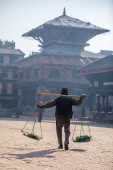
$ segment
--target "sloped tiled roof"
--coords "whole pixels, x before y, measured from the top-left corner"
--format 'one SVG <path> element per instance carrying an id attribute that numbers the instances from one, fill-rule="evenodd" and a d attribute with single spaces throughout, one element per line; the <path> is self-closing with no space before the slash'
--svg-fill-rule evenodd
<path id="1" fill-rule="evenodd" d="M 81 52 L 81 56 L 84 57 L 91 57 L 95 59 L 95 58 L 99 58 L 97 59 L 102 58 L 108 55 L 106 54 L 102 54 L 101 52 L 97 53 L 96 53 L 89 51 L 84 50 L 84 51 Z"/>
<path id="2" fill-rule="evenodd" d="M 81 29 L 80 28 L 92 30 L 98 31 L 100 33 L 108 32 L 110 30 L 102 28 L 90 23 L 91 22 L 87 22 L 74 18 L 73 18 L 67 15 L 62 15 L 60 16 L 48 21 L 41 25 L 35 28 L 30 31 L 27 32 L 22 35 L 25 36 L 30 36 L 34 35 L 39 32 L 40 34 L 40 31 L 45 29 L 46 26 L 56 26 L 65 27 L 69 28 L 69 27 L 73 28 L 77 28 Z"/>
<path id="3" fill-rule="evenodd" d="M 95 62 L 90 64 L 86 66 L 81 69 L 80 68 L 80 73 L 87 72 L 97 71 L 107 69 L 111 69 L 112 68 L 113 70 L 113 55 L 110 55 L 105 57 L 101 59 L 100 58 L 97 62 L 96 60 Z"/>
<path id="4" fill-rule="evenodd" d="M 62 15 L 62 16 L 57 17 L 52 20 L 50 20 L 44 24 L 46 24 L 55 26 L 59 26 L 72 27 L 81 28 L 94 29 L 103 30 L 104 32 L 104 29 L 92 24 L 89 22 L 85 22 L 78 19 L 74 18 L 71 17 L 66 15 Z"/>
<path id="5" fill-rule="evenodd" d="M 4 48 L 0 48 L 0 54 L 14 55 L 24 55 L 24 54 L 21 50 L 17 49 Z"/>

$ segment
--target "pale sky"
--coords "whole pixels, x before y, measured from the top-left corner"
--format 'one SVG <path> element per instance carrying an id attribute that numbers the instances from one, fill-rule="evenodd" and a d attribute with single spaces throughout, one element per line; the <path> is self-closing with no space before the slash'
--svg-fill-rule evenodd
<path id="1" fill-rule="evenodd" d="M 94 52 L 98 52 L 101 50 L 113 50 L 113 0 L 0 0 L 0 39 L 3 40 L 7 40 L 12 41 L 13 39 L 16 43 L 16 48 L 21 49 L 27 55 L 31 53 L 33 51 L 38 51 L 39 47 L 37 41 L 33 40 L 29 40 L 28 38 L 22 37 L 23 33 L 27 32 L 33 28 L 35 28 L 40 25 L 49 20 L 59 16 L 62 15 L 63 9 L 65 6 L 67 15 L 87 22 L 91 22 L 92 24 L 111 30 L 109 31 L 111 32 L 100 35 L 97 36 L 88 42 L 91 45 L 85 49 Z"/>

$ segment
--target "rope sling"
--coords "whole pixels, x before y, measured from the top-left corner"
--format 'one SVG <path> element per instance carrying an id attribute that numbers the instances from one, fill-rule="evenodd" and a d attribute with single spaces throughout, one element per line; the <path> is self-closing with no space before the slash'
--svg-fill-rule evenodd
<path id="1" fill-rule="evenodd" d="M 35 138 L 36 136 L 36 139 L 40 139 L 38 138 L 42 139 L 43 138 L 42 131 L 41 121 L 39 121 L 38 116 L 37 118 L 35 113 L 34 116 L 34 120 L 27 120 L 24 125 L 24 126 L 21 130 L 21 131 L 23 134 L 24 135 L 30 137 L 30 133 L 32 138 L 34 137 Z M 37 126 L 38 122 L 40 125 L 40 136 L 36 135 L 37 129 L 39 129 Z M 27 127 L 31 124 L 29 123 L 32 122 L 32 124 L 30 128 Z"/>
<path id="2" fill-rule="evenodd" d="M 89 142 L 91 139 L 91 131 L 89 123 L 89 118 L 87 117 L 79 117 L 81 118 L 77 118 L 75 119 L 74 117 L 74 123 L 75 123 L 73 132 L 72 137 L 72 141 L 75 142 Z M 81 110 L 82 112 L 82 107 Z"/>
<path id="3" fill-rule="evenodd" d="M 21 131 L 23 134 L 24 135 L 31 138 L 38 140 L 42 139 L 43 138 L 42 129 L 41 122 L 42 120 L 43 110 L 38 108 L 38 110 L 35 114 L 34 112 L 33 120 L 28 120 L 25 122 L 24 126 L 21 130 Z M 32 121 L 32 125 L 28 130 L 27 128 L 29 125 L 31 121 Z M 38 127 L 37 129 L 37 124 L 41 125 L 40 126 L 40 136 L 39 133 L 39 129 Z M 39 99 L 39 104 L 40 102 L 40 97 Z M 36 130 L 38 129 L 38 131 Z"/>

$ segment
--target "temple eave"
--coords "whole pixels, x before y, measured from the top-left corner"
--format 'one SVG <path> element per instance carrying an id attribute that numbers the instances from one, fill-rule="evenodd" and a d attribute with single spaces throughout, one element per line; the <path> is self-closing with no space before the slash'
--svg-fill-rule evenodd
<path id="1" fill-rule="evenodd" d="M 97 27 L 98 28 L 94 27 L 96 28 L 91 27 L 87 28 L 88 27 L 75 27 L 71 26 L 73 27 L 68 26 L 64 26 L 60 25 L 61 26 L 57 25 L 59 26 L 55 25 L 52 25 L 46 24 L 46 26 L 43 26 L 41 29 L 40 26 L 33 29 L 27 32 L 22 35 L 24 37 L 33 37 L 31 38 L 41 37 L 41 34 L 42 36 L 44 32 L 48 30 L 46 29 L 51 29 L 51 31 L 55 29 L 56 28 L 57 29 L 58 28 L 62 29 L 65 28 L 65 30 L 72 29 L 75 33 L 77 30 L 81 31 L 79 30 L 84 31 L 82 30 L 86 31 L 84 30 L 88 31 L 87 30 L 90 32 L 93 32 L 95 37 L 96 33 L 97 35 L 100 34 L 105 33 L 111 31 L 107 29 L 104 29 Z M 49 28 L 46 28 L 47 27 Z"/>
<path id="2" fill-rule="evenodd" d="M 43 47 L 42 48 L 55 45 L 59 45 L 62 46 L 60 45 L 67 46 L 73 46 L 73 47 L 77 46 L 86 47 L 84 46 L 89 46 L 89 43 L 75 43 L 67 42 L 69 43 L 62 41 L 49 41 L 51 42 L 41 44 L 40 46 L 39 44 L 39 47 Z"/>

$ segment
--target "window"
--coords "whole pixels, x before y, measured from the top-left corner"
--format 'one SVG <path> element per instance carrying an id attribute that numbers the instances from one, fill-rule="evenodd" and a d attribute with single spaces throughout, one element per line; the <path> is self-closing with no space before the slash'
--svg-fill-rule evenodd
<path id="1" fill-rule="evenodd" d="M 18 78 L 18 75 L 17 71 L 14 71 L 13 73 L 13 77 L 14 79 Z"/>
<path id="2" fill-rule="evenodd" d="M 17 68 L 13 68 L 12 70 L 9 70 L 8 75 L 8 77 L 15 79 L 17 79 L 18 75 Z"/>
<path id="3" fill-rule="evenodd" d="M 12 94 L 12 85 L 13 84 L 9 83 L 7 85 L 7 94 Z"/>
<path id="4" fill-rule="evenodd" d="M 56 69 L 54 69 L 50 71 L 49 74 L 48 78 L 53 79 L 59 79 L 60 77 L 60 72 Z"/>
<path id="5" fill-rule="evenodd" d="M 3 85 L 0 81 L 0 94 L 2 94 Z"/>
<path id="6" fill-rule="evenodd" d="M 4 68 L 4 77 L 7 78 L 8 78 L 8 70 L 9 72 L 8 68 Z"/>
<path id="7" fill-rule="evenodd" d="M 10 64 L 16 63 L 14 62 L 18 59 L 17 56 L 10 56 Z"/>
<path id="8" fill-rule="evenodd" d="M 8 73 L 8 79 L 12 79 L 12 70 L 9 70 Z"/>
<path id="9" fill-rule="evenodd" d="M 38 79 L 39 74 L 39 70 L 37 69 L 35 69 L 34 72 L 34 78 L 37 79 Z"/>
<path id="10" fill-rule="evenodd" d="M 26 70 L 25 74 L 25 78 L 28 79 L 30 79 L 30 71 Z"/>
<path id="11" fill-rule="evenodd" d="M 4 64 L 6 64 L 6 65 L 10 63 L 10 60 L 9 56 L 4 56 Z"/>
<path id="12" fill-rule="evenodd" d="M 0 56 L 0 64 L 3 64 L 3 56 Z"/>

